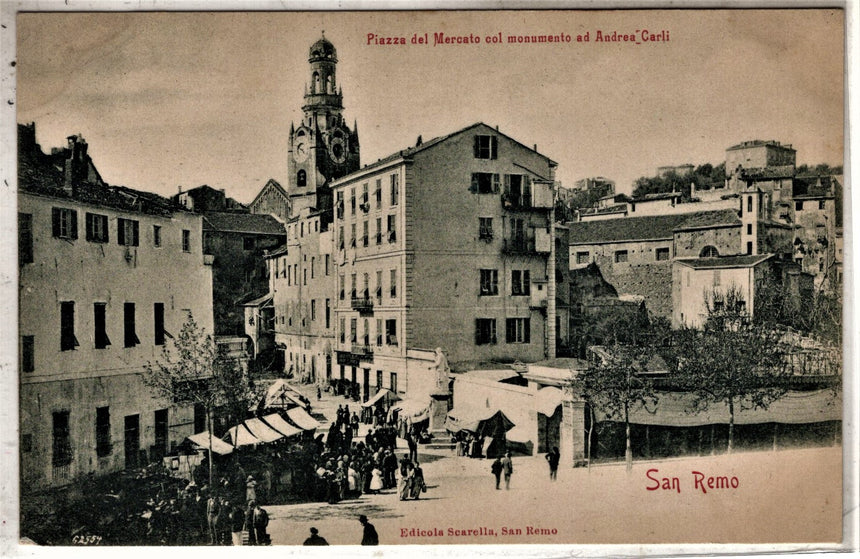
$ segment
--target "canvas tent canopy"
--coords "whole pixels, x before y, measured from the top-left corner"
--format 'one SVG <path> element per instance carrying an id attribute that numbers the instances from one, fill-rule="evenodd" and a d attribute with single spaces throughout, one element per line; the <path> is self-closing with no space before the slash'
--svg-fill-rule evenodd
<path id="1" fill-rule="evenodd" d="M 289 420 L 302 429 L 310 431 L 314 430 L 320 426 L 320 423 L 309 414 L 302 408 L 293 408 L 288 410 L 287 411 L 287 416 Z"/>
<path id="2" fill-rule="evenodd" d="M 210 449 L 210 438 L 211 442 L 212 452 L 221 455 L 227 455 L 233 452 L 233 447 L 221 439 L 212 435 L 207 431 L 188 436 L 187 439 L 197 446 L 203 449 Z"/>
<path id="3" fill-rule="evenodd" d="M 472 409 L 459 409 L 455 408 L 448 412 L 446 423 L 446 429 L 453 432 L 468 431 L 478 436 L 498 438 L 504 437 L 515 425 L 501 410 L 493 409 L 476 410 Z"/>
<path id="4" fill-rule="evenodd" d="M 412 423 L 417 423 L 429 419 L 430 407 L 429 396 L 427 400 L 415 399 L 406 399 L 401 401 L 392 409 L 399 412 L 400 417 L 404 418 L 409 418 Z"/>
<path id="5" fill-rule="evenodd" d="M 399 400 L 398 396 L 389 390 L 382 387 L 376 394 L 367 401 L 360 405 L 365 408 L 370 407 L 374 405 L 383 399 L 387 399 L 387 401 L 391 402 Z"/>
<path id="6" fill-rule="evenodd" d="M 280 439 L 285 436 L 256 418 L 252 418 L 244 421 L 240 424 L 230 428 L 225 436 L 226 440 L 238 447 L 243 446 L 272 442 Z"/>
<path id="7" fill-rule="evenodd" d="M 559 388 L 549 386 L 541 389 L 536 393 L 535 402 L 536 410 L 540 413 L 548 417 L 552 416 L 561 404 L 563 396 L 563 392 Z"/>
<path id="8" fill-rule="evenodd" d="M 291 387 L 285 379 L 275 379 L 269 387 L 261 403 L 263 409 L 276 408 L 288 409 L 295 407 L 307 408 L 307 404 L 301 399 L 301 394 Z M 255 405 L 250 409 L 257 409 L 260 405 Z"/>
<path id="9" fill-rule="evenodd" d="M 277 413 L 273 413 L 265 416 L 261 419 L 269 426 L 286 437 L 291 437 L 300 434 L 304 430 L 291 424 L 286 421 Z"/>

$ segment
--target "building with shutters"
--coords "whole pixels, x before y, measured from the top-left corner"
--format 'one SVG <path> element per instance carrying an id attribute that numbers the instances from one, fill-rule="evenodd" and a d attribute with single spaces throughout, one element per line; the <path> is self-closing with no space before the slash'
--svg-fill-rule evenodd
<path id="1" fill-rule="evenodd" d="M 347 380 L 365 399 L 380 387 L 425 402 L 437 388 L 432 366 L 434 348 L 441 348 L 454 370 L 464 370 L 478 362 L 539 361 L 546 356 L 551 329 L 547 328 L 548 302 L 551 297 L 558 312 L 556 339 L 566 336 L 566 239 L 557 243 L 563 263 L 557 276 L 550 271 L 550 223 L 556 162 L 484 123 L 477 123 L 445 136 L 421 142 L 332 182 L 334 198 L 333 253 L 336 293 L 334 304 L 335 380 Z M 550 291 L 563 295 L 560 305 Z"/>
<path id="2" fill-rule="evenodd" d="M 19 338 L 21 487 L 31 489 L 64 484 L 76 477 L 141 466 L 159 458 L 185 437 L 203 429 L 203 414 L 152 396 L 139 377 L 145 365 L 160 358 L 165 343 L 178 333 L 190 314 L 210 335 L 213 331 L 211 259 L 202 251 L 202 218 L 157 195 L 103 182 L 87 152 L 87 143 L 79 136 L 69 136 L 67 146 L 45 154 L 36 142 L 35 125 L 19 125 L 18 208 L 19 236 Z"/>

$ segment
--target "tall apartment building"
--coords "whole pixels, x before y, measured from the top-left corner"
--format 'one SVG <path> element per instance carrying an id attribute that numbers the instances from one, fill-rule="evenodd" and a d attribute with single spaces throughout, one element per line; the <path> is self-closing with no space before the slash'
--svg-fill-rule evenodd
<path id="1" fill-rule="evenodd" d="M 271 302 L 274 312 L 272 329 L 276 346 L 283 351 L 285 372 L 300 380 L 325 385 L 331 378 L 334 335 L 335 268 L 331 252 L 332 246 L 331 233 L 323 228 L 324 221 L 319 212 L 304 208 L 287 223 L 287 242 L 285 246 L 268 254 L 267 261 L 269 268 Z"/>
<path id="2" fill-rule="evenodd" d="M 203 429 L 204 414 L 153 396 L 139 376 L 146 364 L 160 359 L 163 346 L 180 331 L 190 314 L 210 335 L 213 331 L 211 258 L 202 251 L 202 218 L 157 195 L 104 183 L 87 153 L 87 143 L 79 136 L 68 137 L 68 146 L 45 154 L 35 140 L 35 125 L 19 125 L 18 190 L 19 249 L 19 301 L 20 447 L 22 488 L 34 488 L 64 484 L 76 476 L 105 473 L 146 464 L 148 459 L 157 459 L 186 436 Z"/>
<path id="3" fill-rule="evenodd" d="M 335 377 L 359 383 L 362 395 L 371 395 L 381 386 L 418 400 L 435 391 L 435 377 L 429 363 L 434 348 L 441 348 L 453 368 L 486 361 L 536 361 L 546 357 L 549 278 L 550 214 L 553 204 L 554 161 L 485 124 L 478 123 L 458 131 L 405 149 L 333 182 L 335 212 L 332 228 L 336 285 L 334 307 L 336 364 Z"/>

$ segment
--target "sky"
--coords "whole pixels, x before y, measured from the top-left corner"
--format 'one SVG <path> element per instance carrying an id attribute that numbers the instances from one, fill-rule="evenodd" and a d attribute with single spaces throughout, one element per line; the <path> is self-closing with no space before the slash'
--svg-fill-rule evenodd
<path id="1" fill-rule="evenodd" d="M 286 185 L 287 151 L 290 123 L 300 121 L 304 89 L 309 80 L 308 49 L 323 33 L 336 46 L 346 122 L 358 124 L 363 165 L 411 145 L 482 121 L 558 162 L 557 178 L 565 187 L 584 177 L 603 176 L 617 181 L 617 190 L 628 193 L 636 177 L 655 175 L 657 166 L 723 162 L 726 148 L 749 139 L 776 140 L 796 148 L 798 163 L 843 165 L 844 17 L 840 10 L 651 11 L 382 12 L 128 13 L 28 13 L 17 17 L 17 122 L 36 122 L 37 140 L 45 151 L 64 144 L 67 135 L 82 133 L 97 168 L 107 182 L 168 195 L 203 184 L 222 189 L 241 202 L 250 202 L 270 177 Z M 570 35 L 570 43 L 507 44 L 508 35 Z M 433 44 L 436 33 L 479 37 L 479 44 Z M 638 42 L 597 42 L 597 31 L 605 36 L 615 31 L 640 38 Z M 368 43 L 368 34 L 406 39 L 406 45 Z M 668 42 L 641 42 L 642 30 L 668 37 Z M 429 45 L 411 44 L 411 36 L 428 34 Z M 501 33 L 503 44 L 486 43 L 486 38 Z"/>

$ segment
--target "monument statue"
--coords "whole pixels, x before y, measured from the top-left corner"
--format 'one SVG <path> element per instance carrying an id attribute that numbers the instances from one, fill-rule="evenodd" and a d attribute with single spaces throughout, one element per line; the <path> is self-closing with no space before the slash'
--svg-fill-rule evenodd
<path id="1" fill-rule="evenodd" d="M 433 364 L 431 368 L 435 370 L 436 380 L 436 390 L 439 392 L 447 392 L 448 388 L 450 369 L 448 362 L 441 348 L 437 347 L 435 350 L 435 355 Z"/>

